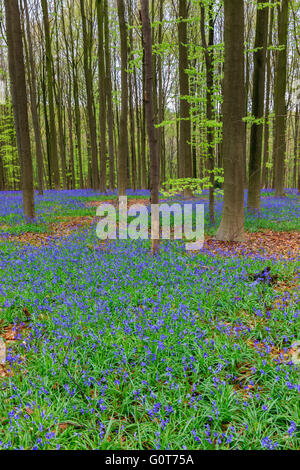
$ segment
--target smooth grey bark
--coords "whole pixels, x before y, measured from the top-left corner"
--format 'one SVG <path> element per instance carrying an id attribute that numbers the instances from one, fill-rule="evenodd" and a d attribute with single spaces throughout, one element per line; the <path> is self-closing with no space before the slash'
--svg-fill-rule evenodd
<path id="1" fill-rule="evenodd" d="M 83 45 L 84 49 L 83 53 L 84 57 L 84 69 L 87 98 L 87 102 L 88 124 L 91 153 L 91 162 L 90 181 L 93 189 L 100 189 L 99 171 L 98 162 L 97 139 L 96 122 L 94 110 L 93 89 L 93 80 L 90 60 L 91 44 L 90 32 L 87 31 L 87 21 L 84 0 L 80 0 L 81 17 L 82 21 Z"/>
<path id="2" fill-rule="evenodd" d="M 274 97 L 274 107 L 275 117 L 274 132 L 273 153 L 274 175 L 274 180 L 275 196 L 280 197 L 284 197 L 285 154 L 286 156 L 286 118 L 287 110 L 285 94 L 286 94 L 287 72 L 287 51 L 288 29 L 289 7 L 289 0 L 282 0 L 279 8 L 278 6 L 278 40 L 279 44 L 282 48 L 276 51 L 276 65 L 275 74 Z"/>
<path id="3" fill-rule="evenodd" d="M 118 164 L 118 194 L 121 196 L 126 194 L 128 173 L 128 82 L 127 69 L 128 61 L 127 38 L 128 37 L 127 30 L 127 25 L 125 19 L 125 7 L 124 0 L 117 0 L 121 49 L 121 104 L 120 127 L 119 147 Z"/>
<path id="4" fill-rule="evenodd" d="M 100 140 L 100 192 L 105 193 L 107 189 L 106 174 L 106 119 L 107 115 L 106 110 L 106 89 L 105 91 L 106 83 L 105 58 L 104 41 L 104 0 L 97 0 L 97 13 L 98 35 L 98 64 L 99 86 L 99 103 L 100 107 L 99 118 Z"/>
<path id="5" fill-rule="evenodd" d="M 187 70 L 189 65 L 188 60 L 188 46 L 187 23 L 186 21 L 188 17 L 188 4 L 187 0 L 179 0 L 179 12 L 178 31 L 179 53 L 179 71 L 180 105 L 180 126 L 179 149 L 179 157 L 182 163 L 180 166 L 180 178 L 192 178 L 192 165 L 191 142 L 190 104 L 186 97 L 189 96 L 189 77 Z M 185 191 L 185 196 L 190 196 L 191 192 L 189 190 Z"/>
<path id="6" fill-rule="evenodd" d="M 47 0 L 41 0 L 44 27 L 45 41 L 46 64 L 47 82 L 48 103 L 49 109 L 49 130 L 50 134 L 48 143 L 49 147 L 49 158 L 51 177 L 51 183 L 55 189 L 60 189 L 60 179 L 57 144 L 57 135 L 55 119 L 54 100 L 54 87 L 53 64 L 53 60 L 51 43 Z"/>
<path id="7" fill-rule="evenodd" d="M 25 71 L 22 36 L 19 5 L 18 7 L 18 0 L 5 0 L 6 31 L 7 37 L 9 72 L 10 77 L 13 108 L 17 142 L 21 171 L 21 184 L 23 196 L 24 216 L 30 219 L 34 219 L 35 215 L 34 200 L 33 170 L 30 141 L 27 102 L 27 93 L 25 75 Z"/>
<path id="8" fill-rule="evenodd" d="M 243 121 L 245 105 L 244 86 L 245 82 L 244 73 L 244 4 L 243 0 L 224 0 L 224 29 L 225 49 L 224 82 L 223 125 L 223 147 L 222 151 L 223 155 L 224 171 L 224 194 L 223 209 L 221 223 L 216 235 L 216 240 L 231 241 L 244 241 L 245 237 L 244 230 L 244 203 L 243 162 L 244 137 L 245 127 Z"/>
<path id="9" fill-rule="evenodd" d="M 108 1 L 109 0 L 104 0 L 104 20 L 105 42 L 105 54 L 106 76 L 106 89 L 107 111 L 108 138 L 109 146 L 109 189 L 112 191 L 115 187 L 115 171 L 114 138 L 113 134 L 114 120 L 112 98 L 112 88 L 111 65 L 110 40 L 109 33 Z"/>
<path id="10" fill-rule="evenodd" d="M 254 49 L 255 49 L 254 56 L 253 89 L 252 98 L 252 116 L 257 120 L 261 120 L 264 115 L 265 81 L 265 74 L 266 54 L 268 34 L 268 19 L 269 7 L 267 6 L 268 0 L 257 0 L 256 29 Z M 248 196 L 247 205 L 249 210 L 254 211 L 260 211 L 261 179 L 261 165 L 262 149 L 263 127 L 263 122 L 254 122 L 251 127 L 250 142 L 249 170 L 248 181 Z M 262 9 L 261 5 L 265 6 Z"/>
<path id="11" fill-rule="evenodd" d="M 37 171 L 38 189 L 39 194 L 42 195 L 43 193 L 43 155 L 41 139 L 41 134 L 40 123 L 38 114 L 37 101 L 37 94 L 36 71 L 33 50 L 31 34 L 27 0 L 23 0 L 24 4 L 25 17 L 26 21 L 27 41 L 28 47 L 24 39 L 27 64 L 28 76 L 30 95 L 30 103 L 33 127 L 34 129 L 35 142 L 36 160 Z"/>
<path id="12" fill-rule="evenodd" d="M 150 182 L 151 204 L 158 205 L 159 201 L 159 178 L 160 176 L 158 154 L 158 141 L 157 130 L 155 127 L 155 116 L 153 90 L 153 65 L 152 42 L 152 37 L 149 10 L 149 4 L 148 0 L 141 0 L 141 17 L 143 32 L 143 39 L 145 63 L 145 101 L 147 127 L 150 153 Z M 151 253 L 156 254 L 159 249 L 159 216 L 155 217 L 154 213 L 151 213 L 152 217 L 152 228 L 158 229 L 158 238 L 151 240 Z"/>

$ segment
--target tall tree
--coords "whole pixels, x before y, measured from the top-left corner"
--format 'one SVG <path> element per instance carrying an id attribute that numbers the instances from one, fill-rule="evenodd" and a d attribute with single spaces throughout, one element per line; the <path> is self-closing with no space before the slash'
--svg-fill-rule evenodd
<path id="1" fill-rule="evenodd" d="M 214 76 L 213 53 L 212 48 L 214 44 L 214 27 L 213 6 L 213 2 L 209 0 L 208 14 L 209 16 L 209 38 L 207 43 L 205 32 L 205 8 L 203 4 L 201 6 L 201 29 L 202 45 L 204 49 L 206 68 L 206 107 L 207 129 L 208 162 L 208 166 L 210 174 L 209 203 L 209 213 L 210 223 L 214 224 L 215 220 L 214 211 L 214 185 L 215 181 L 214 174 L 215 159 L 214 154 L 214 130 L 211 123 L 213 120 L 213 108 Z"/>
<path id="2" fill-rule="evenodd" d="M 267 70 L 266 75 L 266 95 L 265 112 L 264 133 L 263 162 L 261 183 L 261 187 L 264 188 L 267 186 L 267 165 L 269 157 L 269 137 L 270 133 L 269 126 L 270 100 L 271 94 L 271 80 L 272 76 L 271 63 L 271 50 L 273 34 L 274 12 L 274 7 L 271 8 L 268 32 L 268 47 L 266 61 L 266 66 Z M 272 5 L 274 0 L 271 0 Z"/>
<path id="3" fill-rule="evenodd" d="M 112 88 L 111 65 L 110 40 L 109 24 L 108 5 L 108 0 L 104 0 L 104 12 L 105 46 L 105 52 L 106 74 L 106 88 L 107 110 L 108 137 L 109 145 L 109 189 L 114 191 L 115 185 L 115 167 L 114 144 L 114 139 L 113 135 L 114 121 L 113 109 L 112 96 Z"/>
<path id="4" fill-rule="evenodd" d="M 147 127 L 150 153 L 150 180 L 151 202 L 152 205 L 158 205 L 159 201 L 159 175 L 158 142 L 157 130 L 155 127 L 155 118 L 153 92 L 153 65 L 152 42 L 152 36 L 149 9 L 149 0 L 141 0 L 141 17 L 143 32 L 144 55 L 145 61 L 145 103 Z M 151 217 L 152 232 L 158 234 L 157 238 L 152 239 L 151 248 L 152 254 L 155 254 L 159 248 L 159 214 L 152 208 Z"/>
<path id="5" fill-rule="evenodd" d="M 141 124 L 141 187 L 144 189 L 148 188 L 147 181 L 147 177 L 146 148 L 146 128 L 145 124 L 146 116 L 145 104 L 145 100 L 143 98 L 141 114 L 141 120 L 140 118 Z M 142 75 L 142 95 L 145 96 L 146 90 L 146 84 L 145 61 L 145 52 L 143 47 L 143 52 Z M 144 44 L 143 31 L 142 33 L 142 45 Z"/>
<path id="6" fill-rule="evenodd" d="M 63 9 L 63 5 L 61 2 L 61 20 L 66 52 L 67 70 L 67 83 L 68 87 L 67 94 L 67 107 L 68 119 L 69 141 L 69 151 L 70 157 L 69 159 L 68 188 L 75 189 L 76 187 L 75 165 L 74 158 L 73 128 L 72 98 L 72 74 L 71 70 L 70 49 L 69 43 L 66 32 L 64 13 Z"/>
<path id="7" fill-rule="evenodd" d="M 159 15 L 158 38 L 158 44 L 161 49 L 158 56 L 157 64 L 158 86 L 158 122 L 163 123 L 165 111 L 164 106 L 165 105 L 163 85 L 163 30 L 164 8 L 164 0 L 159 0 Z M 161 171 L 161 179 L 163 183 L 166 178 L 165 146 L 164 133 L 164 128 L 159 126 L 158 131 L 158 145 L 159 159 Z"/>
<path id="8" fill-rule="evenodd" d="M 9 70 L 11 84 L 11 88 L 17 143 L 21 169 L 21 183 L 23 194 L 24 215 L 30 219 L 35 218 L 34 201 L 33 168 L 32 162 L 29 131 L 27 101 L 27 94 L 25 76 L 25 71 L 20 14 L 18 0 L 5 0 L 4 4 L 5 6 L 7 41 L 8 50 Z"/>
<path id="9" fill-rule="evenodd" d="M 224 0 L 224 29 L 225 51 L 224 78 L 223 129 L 223 148 L 222 148 L 224 168 L 224 197 L 222 218 L 221 223 L 216 235 L 217 240 L 232 241 L 244 241 L 244 195 L 243 172 L 243 159 L 244 137 L 245 127 L 243 122 L 245 98 L 244 93 L 244 0 Z"/>
<path id="10" fill-rule="evenodd" d="M 275 85 L 274 86 L 274 108 L 275 116 L 273 153 L 274 177 L 275 195 L 279 197 L 284 196 L 284 178 L 285 170 L 284 166 L 286 151 L 286 115 L 287 111 L 285 93 L 286 95 L 287 71 L 287 49 L 288 29 L 289 7 L 289 0 L 282 0 L 280 6 L 278 6 L 278 42 L 280 47 L 276 53 Z"/>
<path id="11" fill-rule="evenodd" d="M 100 110 L 99 114 L 100 142 L 100 188 L 101 192 L 105 193 L 107 188 L 106 177 L 106 92 L 105 87 L 106 83 L 105 68 L 104 35 L 104 0 L 97 0 L 97 12 L 98 34 L 98 64 L 99 86 L 99 100 Z"/>
<path id="12" fill-rule="evenodd" d="M 118 169 L 118 192 L 121 196 L 126 194 L 127 184 L 128 158 L 128 76 L 127 72 L 128 60 L 128 50 L 127 37 L 128 39 L 127 24 L 125 18 L 125 7 L 124 0 L 117 0 L 119 24 L 120 36 L 121 60 L 121 106 L 120 127 Z"/>
<path id="13" fill-rule="evenodd" d="M 134 111 L 134 97 L 133 88 L 134 74 L 135 73 L 131 73 L 128 78 L 129 90 L 129 107 L 130 129 L 131 168 L 132 171 L 131 188 L 136 191 L 137 179 L 137 170 L 136 147 L 136 143 Z M 129 13 L 129 42 L 130 54 L 130 58 L 134 63 L 135 57 L 134 51 L 133 34 L 133 11 L 132 4 L 131 0 L 130 0 L 128 5 Z M 135 65 L 133 65 L 133 72 L 135 71 Z"/>
<path id="14" fill-rule="evenodd" d="M 179 0 L 179 12 L 178 31 L 179 53 L 179 69 L 180 115 L 180 127 L 179 150 L 179 157 L 181 162 L 180 167 L 180 178 L 192 178 L 192 165 L 191 142 L 190 106 L 188 98 L 189 94 L 188 55 L 188 39 L 187 30 L 188 8 L 188 0 Z M 190 195 L 189 190 L 185 195 Z"/>
<path id="15" fill-rule="evenodd" d="M 55 189 L 60 189 L 60 178 L 57 145 L 57 135 L 55 119 L 54 100 L 54 85 L 53 62 L 49 23 L 48 6 L 47 0 L 41 0 L 44 27 L 45 41 L 46 64 L 47 78 L 47 86 L 49 110 L 49 129 L 50 133 L 49 140 L 49 151 L 51 178 Z"/>
<path id="16" fill-rule="evenodd" d="M 250 146 L 249 168 L 248 189 L 248 209 L 253 210 L 260 210 L 261 178 L 261 164 L 262 148 L 263 126 L 262 119 L 264 115 L 265 74 L 266 54 L 268 34 L 268 10 L 269 12 L 268 0 L 257 0 L 256 33 L 255 37 L 254 54 L 253 94 L 252 95 L 252 116 L 256 121 L 251 125 Z"/>
<path id="17" fill-rule="evenodd" d="M 64 82 L 62 79 L 62 75 L 59 50 L 60 50 L 59 32 L 60 32 L 58 21 L 59 21 L 58 8 L 58 4 L 56 1 L 54 4 L 55 34 L 55 45 L 56 53 L 55 68 L 56 72 L 53 76 L 53 86 L 57 112 L 58 134 L 58 138 L 60 158 L 61 168 L 62 181 L 62 185 L 63 189 L 67 189 L 67 178 L 66 173 L 67 169 L 66 158 L 66 149 L 65 126 L 65 109 L 63 105 L 64 86 Z"/>
<path id="18" fill-rule="evenodd" d="M 91 169 L 91 183 L 93 189 L 100 189 L 99 171 L 98 162 L 97 139 L 96 122 L 94 109 L 93 90 L 93 76 L 91 62 L 91 33 L 87 29 L 87 20 L 84 0 L 80 0 L 80 4 L 82 24 L 83 44 L 84 49 L 83 53 L 84 57 L 84 71 L 86 87 L 87 101 L 87 106 L 89 137 L 90 141 L 92 162 Z"/>
<path id="19" fill-rule="evenodd" d="M 36 161 L 38 180 L 38 188 L 39 194 L 43 194 L 43 156 L 41 136 L 40 120 L 39 120 L 37 104 L 37 91 L 36 68 L 34 57 L 31 33 L 30 24 L 29 14 L 28 9 L 27 0 L 23 0 L 24 2 L 24 8 L 26 21 L 27 39 L 27 46 L 25 41 L 25 49 L 27 60 L 27 66 L 29 86 L 30 96 L 30 103 L 33 127 L 34 129 L 35 143 Z"/>
<path id="20" fill-rule="evenodd" d="M 68 12 L 69 25 L 70 39 L 70 57 L 72 73 L 73 97 L 74 97 L 75 125 L 77 146 L 78 158 L 79 162 L 79 166 L 80 188 L 84 188 L 83 173 L 82 143 L 81 134 L 81 125 L 80 127 L 81 117 L 79 101 L 78 76 L 78 62 L 76 59 L 75 44 L 79 43 L 78 42 L 78 36 L 75 41 L 73 34 L 73 29 L 72 25 L 73 15 L 72 17 L 73 9 L 73 5 L 69 3 L 69 0 L 67 4 Z"/>

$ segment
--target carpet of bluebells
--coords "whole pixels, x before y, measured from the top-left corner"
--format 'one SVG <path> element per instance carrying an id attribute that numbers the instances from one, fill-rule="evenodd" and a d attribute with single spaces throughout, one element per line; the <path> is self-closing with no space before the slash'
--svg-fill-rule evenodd
<path id="1" fill-rule="evenodd" d="M 95 215 L 95 209 L 85 203 L 101 198 L 94 191 L 48 191 L 42 196 L 36 195 L 37 221 L 23 223 L 21 193 L 0 193 L 0 334 L 12 322 L 19 328 L 20 342 L 8 346 L 7 361 L 13 375 L 0 379 L 0 449 L 299 449 L 300 445 L 300 369 L 288 352 L 300 338 L 299 301 L 299 259 L 271 261 L 262 255 L 244 257 L 215 255 L 207 249 L 199 253 L 186 253 L 183 245 L 170 241 L 162 242 L 159 256 L 150 257 L 148 241 L 114 241 L 103 247 L 96 238 L 96 223 L 41 247 L 10 241 L 10 234 L 43 230 L 58 216 Z M 299 202 L 295 192 L 290 191 L 285 199 L 275 199 L 272 191 L 262 193 L 262 210 L 260 214 L 246 214 L 246 229 L 299 230 Z M 262 271 L 267 265 L 285 288 L 252 279 L 251 274 Z M 221 216 L 222 200 L 216 202 L 216 226 Z M 149 197 L 147 192 L 137 192 L 136 197 Z M 26 322 L 25 307 L 31 315 L 30 322 Z"/>

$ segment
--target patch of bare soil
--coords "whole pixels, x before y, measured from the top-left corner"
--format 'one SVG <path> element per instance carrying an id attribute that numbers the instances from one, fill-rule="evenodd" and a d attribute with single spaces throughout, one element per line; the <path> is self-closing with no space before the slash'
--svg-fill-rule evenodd
<path id="1" fill-rule="evenodd" d="M 247 238 L 246 242 L 241 243 L 235 242 L 226 242 L 218 241 L 211 237 L 209 237 L 205 240 L 204 249 L 207 249 L 215 254 L 224 255 L 261 255 L 269 257 L 274 257 L 278 259 L 287 259 L 295 258 L 300 256 L 300 233 L 295 231 L 287 232 L 277 232 L 270 230 L 265 230 L 265 231 L 245 234 Z"/>
<path id="2" fill-rule="evenodd" d="M 27 232 L 20 235 L 13 235 L 7 238 L 7 240 L 14 241 L 39 247 L 50 243 L 56 240 L 67 237 L 73 232 L 79 229 L 90 225 L 94 222 L 94 218 L 87 216 L 87 217 L 84 216 L 80 217 L 69 217 L 68 220 L 63 219 L 60 223 L 49 224 L 50 231 L 45 233 L 39 233 Z"/>
<path id="3" fill-rule="evenodd" d="M 97 207 L 102 205 L 109 204 L 114 205 L 112 206 L 117 207 L 119 203 L 119 200 L 117 199 L 109 199 L 111 200 L 99 201 L 91 201 L 87 203 L 87 207 Z M 128 199 L 127 202 L 127 206 L 128 208 L 132 206 L 137 204 L 140 205 L 146 205 L 150 204 L 150 200 L 148 199 Z"/>

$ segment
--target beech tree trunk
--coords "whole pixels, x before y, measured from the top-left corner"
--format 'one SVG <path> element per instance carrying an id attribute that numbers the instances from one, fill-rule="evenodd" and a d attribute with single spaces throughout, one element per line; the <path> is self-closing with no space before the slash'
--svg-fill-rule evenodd
<path id="1" fill-rule="evenodd" d="M 128 171 L 128 85 L 127 68 L 128 64 L 127 25 L 125 19 L 125 7 L 124 0 L 117 0 L 119 24 L 120 33 L 121 51 L 121 105 L 120 128 L 119 146 L 118 165 L 118 190 L 119 196 L 126 195 Z"/>
<path id="2" fill-rule="evenodd" d="M 157 64 L 158 86 L 158 123 L 163 122 L 164 118 L 164 103 L 163 78 L 162 61 L 163 63 L 163 53 L 158 54 Z M 159 126 L 158 131 L 158 142 L 159 156 L 161 179 L 161 183 L 165 181 L 166 177 L 165 147 L 164 138 L 164 128 Z M 163 30 L 162 25 L 164 17 L 164 0 L 160 0 L 159 5 L 159 16 L 158 37 L 158 42 L 161 46 L 163 39 Z"/>
<path id="3" fill-rule="evenodd" d="M 71 56 L 70 60 L 71 64 L 70 64 L 72 72 L 72 79 L 73 91 L 75 114 L 75 123 L 76 139 L 79 168 L 80 188 L 84 187 L 83 167 L 82 156 L 82 149 L 81 128 L 80 124 L 81 120 L 80 111 L 79 101 L 78 78 L 78 64 L 76 60 L 75 47 L 75 43 L 73 35 L 72 24 L 72 13 L 73 11 L 70 4 L 68 0 L 67 7 L 68 5 L 69 19 L 70 45 L 70 50 Z"/>
<path id="4" fill-rule="evenodd" d="M 266 64 L 267 68 L 266 87 L 266 99 L 265 112 L 264 135 L 263 162 L 261 187 L 263 188 L 267 187 L 269 170 L 267 172 L 267 165 L 269 157 L 269 133 L 270 135 L 268 119 L 269 120 L 270 105 L 271 73 L 271 51 L 269 48 L 267 52 Z M 274 8 L 271 8 L 270 17 L 268 37 L 268 47 L 272 46 L 273 25 L 274 21 Z M 273 3 L 273 0 L 270 1 Z"/>
<path id="5" fill-rule="evenodd" d="M 25 49 L 27 60 L 27 65 L 29 85 L 30 95 L 30 103 L 33 127 L 34 129 L 35 142 L 36 160 L 37 169 L 38 191 L 41 196 L 43 193 L 43 156 L 41 138 L 40 122 L 39 120 L 37 104 L 37 96 L 36 77 L 35 66 L 32 43 L 29 16 L 28 11 L 27 0 L 24 0 L 24 6 L 26 22 L 27 37 L 27 41 L 28 45 Z"/>
<path id="6" fill-rule="evenodd" d="M 56 74 L 53 73 L 53 86 L 54 94 L 57 110 L 58 132 L 59 141 L 60 157 L 62 180 L 62 185 L 63 189 L 67 189 L 67 178 L 66 174 L 67 170 L 66 155 L 66 147 L 65 124 L 65 109 L 63 105 L 64 83 L 63 79 L 62 81 L 61 73 L 59 51 L 60 47 L 59 40 L 58 15 L 58 5 L 56 1 L 54 4 L 55 32 L 56 56 Z"/>
<path id="7" fill-rule="evenodd" d="M 135 130 L 134 107 L 134 102 L 133 85 L 134 75 L 132 72 L 128 78 L 129 92 L 129 107 L 130 129 L 130 138 L 131 170 L 132 176 L 131 183 L 131 187 L 135 192 L 137 184 L 137 173 L 136 168 L 137 164 L 136 157 L 136 135 Z M 129 33 L 129 40 L 131 60 L 134 61 L 134 47 L 132 29 L 133 24 L 132 7 L 132 3 L 130 0 L 129 7 L 129 24 L 130 28 Z M 133 67 L 135 71 L 135 64 Z"/>
<path id="8" fill-rule="evenodd" d="M 213 6 L 212 0 L 209 4 L 209 40 L 207 45 L 205 33 L 205 10 L 203 4 L 201 7 L 201 27 L 202 45 L 204 49 L 206 68 L 206 117 L 209 122 L 207 129 L 208 160 L 208 167 L 210 180 L 209 197 L 209 214 L 210 224 L 213 225 L 215 221 L 214 208 L 214 185 L 215 181 L 214 172 L 215 165 L 214 146 L 214 129 L 212 128 L 210 123 L 213 119 L 213 93 L 214 79 L 213 56 L 212 46 L 214 45 L 214 29 Z"/>
<path id="9" fill-rule="evenodd" d="M 71 70 L 70 49 L 69 42 L 66 33 L 65 22 L 63 8 L 63 4 L 61 4 L 61 18 L 63 34 L 65 42 L 66 51 L 67 67 L 68 86 L 67 99 L 68 128 L 69 138 L 69 154 L 70 152 L 69 161 L 69 167 L 67 179 L 68 189 L 76 189 L 75 163 L 74 158 L 73 128 L 73 121 L 72 98 L 72 75 Z"/>
<path id="10" fill-rule="evenodd" d="M 146 117 L 145 106 L 145 102 L 143 98 L 142 104 L 141 119 L 141 185 L 142 189 L 148 189 L 147 180 L 147 174 L 146 153 L 146 127 L 145 123 Z M 143 54 L 142 77 L 142 94 L 144 98 L 146 90 L 146 86 L 145 63 L 145 52 L 143 48 Z M 142 44 L 144 44 L 143 31 L 142 33 Z"/>
<path id="11" fill-rule="evenodd" d="M 225 49 L 224 82 L 223 125 L 223 145 L 222 149 L 224 166 L 224 197 L 222 218 L 221 223 L 216 235 L 217 240 L 230 241 L 244 241 L 245 237 L 244 230 L 244 205 L 243 160 L 244 138 L 245 127 L 243 121 L 245 105 L 244 86 L 245 81 L 244 74 L 244 0 L 224 0 L 224 29 Z"/>
<path id="12" fill-rule="evenodd" d="M 84 51 L 83 50 L 84 62 L 84 69 L 87 97 L 87 106 L 89 130 L 89 135 L 91 150 L 92 163 L 91 180 L 92 188 L 96 190 L 100 188 L 99 172 L 98 165 L 97 136 L 93 97 L 92 71 L 90 62 L 91 44 L 91 40 L 90 35 L 87 30 L 87 24 L 84 0 L 80 0 L 81 15 L 82 21 L 82 28 Z"/>
<path id="13" fill-rule="evenodd" d="M 9 71 L 11 83 L 11 90 L 17 142 L 21 171 L 21 184 L 23 195 L 24 216 L 30 219 L 34 219 L 35 215 L 34 202 L 33 167 L 32 162 L 30 142 L 28 118 L 27 99 L 27 94 L 25 76 L 25 72 L 22 37 L 20 15 L 18 0 L 5 0 L 4 4 L 5 6 L 7 41 L 8 51 Z"/>
<path id="14" fill-rule="evenodd" d="M 180 115 L 180 126 L 179 149 L 179 157 L 182 163 L 180 167 L 181 170 L 180 175 L 181 178 L 192 178 L 193 174 L 192 169 L 191 138 L 190 105 L 186 97 L 189 96 L 189 77 L 186 71 L 188 68 L 188 51 L 187 22 L 185 21 L 188 17 L 188 4 L 187 0 L 179 0 L 179 14 L 178 31 L 179 53 L 179 69 Z M 184 191 L 186 196 L 190 196 L 192 192 L 188 191 Z"/>
<path id="15" fill-rule="evenodd" d="M 256 30 L 255 41 L 253 86 L 252 105 L 252 116 L 257 120 L 263 118 L 264 114 L 265 76 L 265 71 L 266 55 L 268 32 L 268 6 L 264 5 L 268 3 L 268 0 L 257 0 Z M 261 163 L 262 149 L 263 123 L 254 122 L 251 127 L 250 144 L 249 170 L 248 183 L 248 210 L 260 211 L 261 179 Z M 260 8 L 262 4 L 265 8 Z"/>
<path id="16" fill-rule="evenodd" d="M 141 150 L 141 136 L 140 113 L 140 103 L 137 83 L 137 79 L 136 66 L 134 69 L 134 85 L 135 107 L 135 116 L 136 120 L 137 136 L 137 158 L 136 162 L 137 168 L 137 189 L 141 189 L 142 187 L 142 173 Z"/>
<path id="17" fill-rule="evenodd" d="M 41 0 L 43 15 L 43 19 L 45 35 L 46 59 L 47 83 L 48 100 L 49 110 L 49 130 L 50 134 L 49 139 L 49 153 L 50 161 L 51 181 L 55 189 L 60 189 L 60 178 L 57 145 L 57 134 L 55 121 L 54 98 L 53 99 L 54 91 L 53 62 L 50 34 L 47 0 Z"/>
<path id="18" fill-rule="evenodd" d="M 147 127 L 150 153 L 150 180 L 151 204 L 159 204 L 159 177 L 158 142 L 157 130 L 155 127 L 155 118 L 153 92 L 153 66 L 152 43 L 152 37 L 149 10 L 149 4 L 148 0 L 141 0 L 141 17 L 143 32 L 144 53 L 145 61 L 145 103 Z M 158 238 L 151 241 L 151 250 L 152 254 L 156 254 L 159 249 L 159 213 L 157 218 L 152 209 L 151 213 L 152 217 L 151 221 L 152 229 L 158 230 Z"/>
<path id="19" fill-rule="evenodd" d="M 109 32 L 108 2 L 108 0 L 104 0 L 104 19 L 105 41 L 105 52 L 106 74 L 106 89 L 107 111 L 108 136 L 109 146 L 109 189 L 112 191 L 115 187 L 115 166 L 114 143 L 114 138 L 113 133 L 114 121 L 112 99 L 112 89 L 111 66 L 110 39 Z"/>
<path id="20" fill-rule="evenodd" d="M 99 84 L 99 102 L 100 108 L 99 117 L 100 139 L 100 192 L 105 193 L 107 188 L 106 179 L 106 93 L 105 88 L 106 84 L 105 69 L 104 34 L 104 0 L 97 0 L 97 12 L 98 34 L 98 62 Z"/>
<path id="21" fill-rule="evenodd" d="M 286 151 L 286 115 L 287 111 L 285 95 L 286 94 L 287 72 L 287 49 L 288 27 L 288 20 L 289 0 L 282 0 L 281 5 L 278 9 L 278 40 L 279 44 L 282 48 L 281 50 L 277 50 L 276 55 L 275 80 L 274 91 L 274 109 L 275 115 L 274 134 L 273 153 L 274 175 L 274 180 L 275 196 L 280 197 L 284 197 L 284 186 L 285 164 L 284 166 Z"/>

